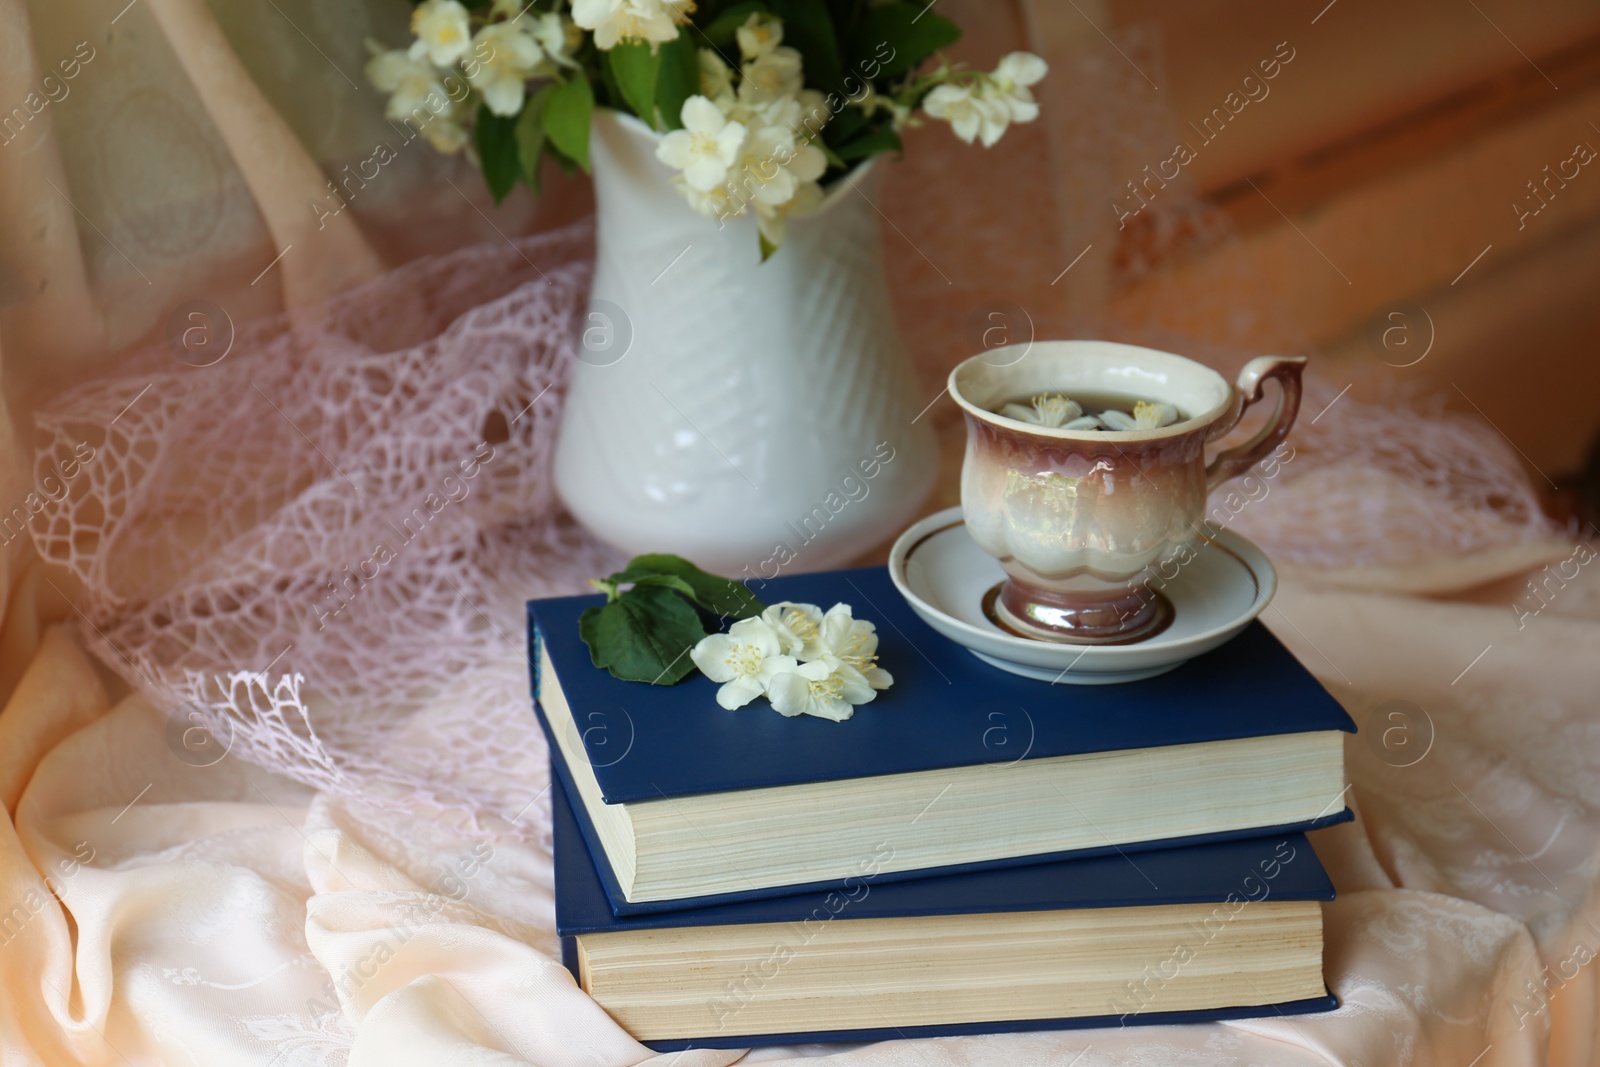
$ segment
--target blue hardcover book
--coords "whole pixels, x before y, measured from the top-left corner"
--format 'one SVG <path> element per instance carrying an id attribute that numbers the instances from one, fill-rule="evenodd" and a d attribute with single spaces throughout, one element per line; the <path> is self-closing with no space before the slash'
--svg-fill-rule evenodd
<path id="1" fill-rule="evenodd" d="M 563 787 L 552 788 L 557 928 L 565 962 L 579 983 L 633 1036 L 657 1051 L 938 1036 L 1210 1020 L 1331 1010 L 1338 1005 L 1322 980 L 1321 901 L 1334 899 L 1333 887 L 1304 836 L 1292 834 L 897 882 L 879 879 L 883 853 L 869 857 L 834 891 L 630 917 L 615 917 Z"/>
<path id="2" fill-rule="evenodd" d="M 1016 676 L 987 665 L 916 618 L 880 567 L 777 578 L 758 590 L 765 602 L 851 603 L 857 617 L 877 624 L 880 660 L 896 682 L 845 722 L 779 716 L 760 700 L 732 713 L 715 704 L 716 684 L 697 673 L 673 687 L 623 682 L 594 667 L 578 635 L 578 616 L 601 596 L 554 598 L 528 604 L 534 699 L 562 773 L 581 802 L 584 829 L 607 871 L 607 887 L 618 914 L 698 906 L 838 885 L 881 840 L 896 842 L 883 880 L 1105 852 L 1314 828 L 1351 817 L 1344 804 L 1343 734 L 1355 727 L 1341 707 L 1265 628 L 1256 623 L 1223 647 L 1158 677 L 1114 686 L 1057 686 Z"/>

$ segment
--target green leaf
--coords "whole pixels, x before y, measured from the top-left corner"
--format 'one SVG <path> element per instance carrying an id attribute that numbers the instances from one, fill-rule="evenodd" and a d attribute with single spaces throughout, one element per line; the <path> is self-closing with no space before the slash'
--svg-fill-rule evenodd
<path id="1" fill-rule="evenodd" d="M 830 145 L 836 146 L 850 142 L 867 124 L 867 116 L 859 106 L 843 106 L 835 113 L 823 130 L 824 137 Z"/>
<path id="2" fill-rule="evenodd" d="M 644 42 L 622 42 L 613 47 L 606 55 L 617 85 L 628 107 L 648 124 L 655 127 L 655 90 L 661 62 L 660 54 Z"/>
<path id="3" fill-rule="evenodd" d="M 539 170 L 546 139 L 544 120 L 544 111 L 550 92 L 550 86 L 546 86 L 531 96 L 516 121 L 515 131 L 520 174 L 537 196 L 539 192 Z"/>
<path id="4" fill-rule="evenodd" d="M 544 129 L 552 144 L 587 173 L 589 169 L 589 142 L 594 103 L 593 90 L 584 73 L 578 72 L 565 82 L 556 84 L 549 89 L 549 98 L 544 110 Z"/>
<path id="5" fill-rule="evenodd" d="M 607 594 L 607 604 L 585 610 L 579 621 L 580 636 L 589 648 L 593 664 L 624 680 L 674 684 L 694 669 L 686 651 L 706 634 L 697 607 L 725 617 L 742 618 L 761 613 L 765 605 L 738 582 L 704 572 L 688 561 L 672 554 L 649 554 L 636 557 L 622 570 L 603 579 L 590 579 L 590 584 Z M 632 586 L 619 592 L 621 585 Z"/>
<path id="6" fill-rule="evenodd" d="M 771 0 L 772 12 L 784 22 L 783 42 L 801 53 L 806 83 L 827 92 L 842 90 L 844 73 L 833 23 L 824 0 Z"/>
<path id="7" fill-rule="evenodd" d="M 656 553 L 638 556 L 631 560 L 623 571 L 610 576 L 607 581 L 619 584 L 638 582 L 651 576 L 671 576 L 680 579 L 690 587 L 694 601 L 713 614 L 734 619 L 740 619 L 759 614 L 766 606 L 740 582 L 705 572 L 688 560 L 668 553 Z"/>
<path id="8" fill-rule="evenodd" d="M 682 578 L 674 575 L 666 574 L 650 574 L 633 580 L 634 587 L 642 586 L 661 587 L 683 595 L 693 600 L 697 599 L 694 587 Z"/>
<path id="9" fill-rule="evenodd" d="M 658 684 L 675 684 L 695 668 L 687 652 L 706 634 L 699 617 L 689 603 L 664 587 L 639 585 L 613 602 L 587 609 L 579 619 L 580 635 L 590 650 L 592 662 L 620 679 Z"/>
<path id="10" fill-rule="evenodd" d="M 867 0 L 829 0 L 829 6 L 834 25 L 842 40 L 847 39 L 859 19 L 861 13 L 868 5 Z"/>
<path id="11" fill-rule="evenodd" d="M 612 66 L 603 53 L 595 52 L 598 57 L 597 65 L 600 74 L 601 102 L 606 106 L 619 111 L 623 110 L 626 104 Z"/>
<path id="12" fill-rule="evenodd" d="M 867 8 L 851 35 L 849 52 L 852 60 L 852 70 L 875 81 L 897 78 L 915 69 L 936 52 L 955 44 L 962 32 L 952 21 L 917 4 L 894 3 Z"/>
<path id="13" fill-rule="evenodd" d="M 761 262 L 765 263 L 771 256 L 777 252 L 779 246 L 769 241 L 765 234 L 758 234 Z"/>
<path id="14" fill-rule="evenodd" d="M 515 119 L 496 115 L 485 105 L 481 105 L 476 119 L 475 138 L 480 164 L 485 181 L 496 203 L 500 203 L 516 183 L 520 169 Z"/>
<path id="15" fill-rule="evenodd" d="M 550 155 L 567 175 L 574 175 L 577 169 L 575 162 L 564 154 L 558 151 L 551 151 Z"/>
<path id="16" fill-rule="evenodd" d="M 696 48 L 687 33 L 680 32 L 678 37 L 661 45 L 658 54 L 660 65 L 655 92 L 655 100 L 662 121 L 668 130 L 682 128 L 681 113 L 684 101 L 700 92 L 699 62 Z"/>
<path id="17" fill-rule="evenodd" d="M 725 51 L 735 46 L 737 29 L 744 24 L 751 13 L 771 13 L 770 7 L 762 0 L 745 0 L 736 3 L 719 14 L 703 29 L 704 39 L 715 49 Z"/>
<path id="18" fill-rule="evenodd" d="M 878 129 L 864 134 L 837 149 L 838 158 L 846 162 L 852 162 L 885 152 L 903 152 L 903 143 L 897 131 L 891 126 L 886 125 Z"/>

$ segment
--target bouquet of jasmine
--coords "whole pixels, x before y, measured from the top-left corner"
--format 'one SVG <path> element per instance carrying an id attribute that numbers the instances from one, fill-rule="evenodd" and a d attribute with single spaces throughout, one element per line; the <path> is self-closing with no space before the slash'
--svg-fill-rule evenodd
<path id="1" fill-rule="evenodd" d="M 927 116 L 949 122 L 959 138 L 992 146 L 1013 122 L 1030 122 L 1039 112 L 1030 90 L 1047 72 L 1043 61 L 1030 53 L 1009 53 L 991 73 L 967 69 L 937 55 L 960 37 L 958 27 L 923 3 L 877 0 L 422 0 L 412 16 L 413 43 L 397 51 L 372 43 L 367 75 L 389 98 L 388 117 L 414 126 L 438 151 L 470 153 L 497 201 L 522 180 L 537 191 L 539 161 L 548 154 L 566 168 L 588 169 L 590 119 L 596 106 L 628 111 L 661 133 L 657 157 L 678 173 L 675 183 L 695 210 L 718 220 L 755 212 L 764 257 L 781 243 L 788 218 L 803 214 L 820 202 L 822 184 L 875 154 L 901 150 L 900 131 Z"/>

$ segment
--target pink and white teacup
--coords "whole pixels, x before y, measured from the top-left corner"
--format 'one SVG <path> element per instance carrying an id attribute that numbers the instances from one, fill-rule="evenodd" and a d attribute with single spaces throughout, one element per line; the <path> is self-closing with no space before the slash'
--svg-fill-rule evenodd
<path id="1" fill-rule="evenodd" d="M 1126 642 L 1153 635 L 1170 620 L 1170 608 L 1146 586 L 1153 572 L 1199 536 L 1208 490 L 1248 469 L 1281 444 L 1298 414 L 1304 357 L 1261 357 L 1245 365 L 1232 389 L 1216 371 L 1181 356 L 1135 346 L 1099 341 L 1057 341 L 996 348 L 962 362 L 949 375 L 949 391 L 964 412 L 969 433 L 961 484 L 965 525 L 977 544 L 1000 561 L 1007 576 L 991 609 L 999 624 L 1026 636 L 1080 643 Z M 1176 409 L 1174 422 L 1145 429 L 1066 429 L 999 414 L 999 408 L 1039 396 L 1095 401 L 1140 399 Z M 1232 430 L 1271 378 L 1281 386 L 1274 415 L 1251 440 L 1205 461 L 1204 447 Z"/>

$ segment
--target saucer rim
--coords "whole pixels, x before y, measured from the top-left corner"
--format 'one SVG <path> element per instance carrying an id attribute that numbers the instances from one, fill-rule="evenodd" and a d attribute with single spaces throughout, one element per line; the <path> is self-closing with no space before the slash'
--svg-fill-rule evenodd
<path id="1" fill-rule="evenodd" d="M 925 516 L 902 532 L 891 548 L 888 561 L 889 576 L 899 592 L 912 605 L 935 614 L 948 625 L 992 647 L 1010 648 L 1035 656 L 1045 650 L 1056 649 L 1095 661 L 1096 668 L 1073 672 L 1083 674 L 1116 673 L 1140 669 L 1132 663 L 1114 666 L 1117 662 L 1170 654 L 1176 659 L 1188 651 L 1188 658 L 1202 653 L 1202 646 L 1218 637 L 1241 629 L 1260 615 L 1275 597 L 1278 581 L 1277 571 L 1265 553 L 1246 537 L 1231 530 L 1220 530 L 1210 539 L 1233 555 L 1256 582 L 1256 595 L 1247 609 L 1224 623 L 1196 634 L 1164 641 L 1162 634 L 1130 645 L 1084 645 L 1031 640 L 997 630 L 982 629 L 955 616 L 913 591 L 904 571 L 915 548 L 942 530 L 937 527 L 963 524 L 965 514 L 959 504 Z M 962 642 L 970 652 L 974 645 Z"/>

